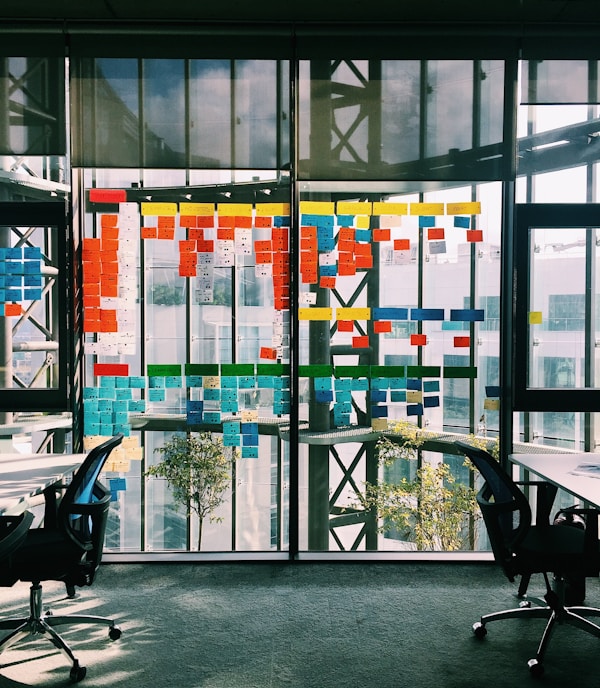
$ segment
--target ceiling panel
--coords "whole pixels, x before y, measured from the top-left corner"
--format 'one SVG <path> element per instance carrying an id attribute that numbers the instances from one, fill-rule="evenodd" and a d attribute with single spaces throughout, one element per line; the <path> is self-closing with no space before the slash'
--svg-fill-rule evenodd
<path id="1" fill-rule="evenodd" d="M 553 23 L 578 22 L 587 23 L 600 21 L 600 2 L 596 0 L 466 0 L 307 0 L 300 2 L 285 0 L 218 0 L 214 2 L 203 0 L 173 0 L 169 3 L 162 0 L 127 0 L 3 0 L 0 4 L 0 18 L 25 20 L 40 19 L 48 20 L 119 21 L 144 20 L 180 21 L 334 22 L 371 21 L 375 22 L 478 23 Z"/>

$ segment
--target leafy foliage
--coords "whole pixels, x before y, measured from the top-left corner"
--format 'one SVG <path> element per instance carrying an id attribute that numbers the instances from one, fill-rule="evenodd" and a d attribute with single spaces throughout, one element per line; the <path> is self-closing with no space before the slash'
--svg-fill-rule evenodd
<path id="1" fill-rule="evenodd" d="M 199 527 L 198 550 L 201 548 L 202 526 L 206 517 L 210 518 L 211 522 L 221 520 L 211 515 L 225 500 L 225 493 L 231 482 L 231 469 L 235 454 L 224 447 L 221 437 L 208 432 L 193 434 L 175 435 L 161 447 L 154 450 L 162 455 L 162 460 L 147 469 L 146 475 L 164 478 L 170 485 L 176 506 L 183 506 L 189 515 L 192 511 L 197 515 Z"/>
<path id="2" fill-rule="evenodd" d="M 436 550 L 451 551 L 463 548 L 468 523 L 477 511 L 474 489 L 457 481 L 448 464 L 441 461 L 436 464 L 424 463 L 414 470 L 414 479 L 403 478 L 395 482 L 383 481 L 376 484 L 367 483 L 361 500 L 363 508 L 374 510 L 381 519 L 381 532 L 387 532 L 395 528 L 408 540 L 413 541 L 419 550 Z M 391 429 L 393 435 L 399 435 L 392 440 L 386 437 L 379 440 L 377 446 L 379 465 L 389 467 L 399 460 L 408 461 L 417 466 L 418 451 L 427 439 L 428 433 L 408 421 L 399 421 Z"/>

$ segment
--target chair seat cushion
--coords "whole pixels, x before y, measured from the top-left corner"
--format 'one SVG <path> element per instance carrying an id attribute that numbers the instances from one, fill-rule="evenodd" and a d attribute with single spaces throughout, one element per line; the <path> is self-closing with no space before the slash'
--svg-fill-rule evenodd
<path id="1" fill-rule="evenodd" d="M 78 548 L 59 531 L 40 528 L 35 528 L 28 531 L 24 544 L 13 554 L 10 563 L 10 573 L 17 576 L 19 580 L 25 581 L 62 580 L 67 577 L 73 568 L 77 567 L 82 558 L 82 551 Z"/>
<path id="2" fill-rule="evenodd" d="M 585 531 L 566 525 L 545 525 L 531 527 L 523 541 L 518 548 L 517 554 L 525 568 L 532 572 L 551 571 L 558 574 L 575 573 L 586 573 L 586 575 L 597 575 L 599 564 L 597 555 L 591 555 L 584 551 Z"/>

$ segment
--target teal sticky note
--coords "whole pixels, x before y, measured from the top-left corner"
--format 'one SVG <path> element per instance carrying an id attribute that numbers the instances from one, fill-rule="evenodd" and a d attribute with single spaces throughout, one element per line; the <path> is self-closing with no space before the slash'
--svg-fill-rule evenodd
<path id="1" fill-rule="evenodd" d="M 204 421 L 208 424 L 219 424 L 221 421 L 221 413 L 216 411 L 204 411 Z"/>
<path id="2" fill-rule="evenodd" d="M 146 378 L 143 376 L 129 376 L 127 379 L 131 388 L 144 388 L 146 385 Z"/>
<path id="3" fill-rule="evenodd" d="M 223 446 L 240 446 L 241 442 L 240 435 L 236 434 L 228 434 L 223 436 Z"/>
<path id="4" fill-rule="evenodd" d="M 258 458 L 258 446 L 243 446 L 241 450 L 241 454 L 242 458 Z"/>
<path id="5" fill-rule="evenodd" d="M 166 396 L 166 391 L 164 387 L 160 388 L 150 388 L 148 391 L 148 400 L 152 402 L 160 402 L 165 400 Z"/>
<path id="6" fill-rule="evenodd" d="M 187 387 L 202 388 L 203 380 L 202 376 L 196 375 L 188 375 L 186 378 L 186 383 Z"/>
<path id="7" fill-rule="evenodd" d="M 221 409 L 222 412 L 227 413 L 237 413 L 239 410 L 239 405 L 237 401 L 234 402 L 232 401 L 228 402 L 222 402 Z"/>
<path id="8" fill-rule="evenodd" d="M 165 388 L 182 388 L 182 376 L 165 376 Z"/>
<path id="9" fill-rule="evenodd" d="M 257 378 L 257 386 L 260 388 L 269 389 L 274 387 L 274 377 L 272 376 L 259 375 Z"/>

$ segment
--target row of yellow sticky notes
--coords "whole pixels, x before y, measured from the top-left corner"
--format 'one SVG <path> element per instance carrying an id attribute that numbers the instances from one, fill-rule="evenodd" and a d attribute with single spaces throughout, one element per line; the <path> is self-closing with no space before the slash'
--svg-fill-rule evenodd
<path id="1" fill-rule="evenodd" d="M 259 203 L 255 204 L 247 203 L 201 203 L 185 202 L 181 203 L 163 202 L 142 202 L 141 207 L 141 216 L 155 216 L 172 217 L 179 214 L 186 216 L 213 216 L 216 211 L 218 215 L 230 217 L 234 216 L 245 217 L 250 217 L 254 214 L 259 217 L 290 216 L 290 203 Z"/>
<path id="2" fill-rule="evenodd" d="M 481 202 L 444 203 L 426 203 L 360 202 L 342 201 L 336 202 L 300 201 L 300 210 L 301 214 L 325 215 L 372 215 L 376 216 L 385 215 L 439 216 L 444 215 L 476 215 L 481 214 Z"/>

